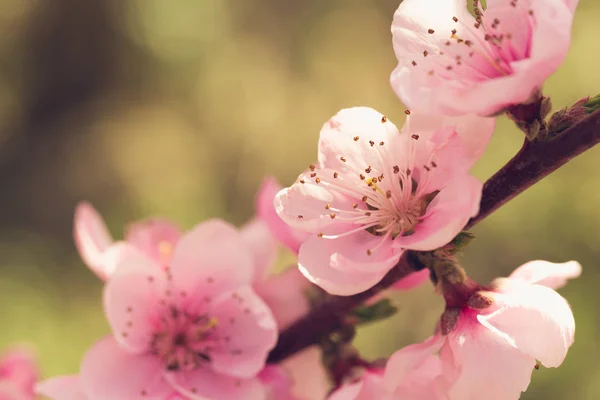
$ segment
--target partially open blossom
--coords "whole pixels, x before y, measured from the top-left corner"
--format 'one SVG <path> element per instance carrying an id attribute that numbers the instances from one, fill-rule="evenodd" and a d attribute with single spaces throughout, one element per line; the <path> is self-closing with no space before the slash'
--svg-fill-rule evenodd
<path id="1" fill-rule="evenodd" d="M 404 0 L 396 11 L 392 27 L 394 49 L 398 60 L 398 65 L 391 75 L 392 86 L 402 101 L 412 110 L 456 115 L 475 113 L 484 116 L 492 115 L 512 105 L 529 102 L 541 88 L 544 82 L 562 63 L 570 45 L 573 16 L 578 0 L 488 0 L 485 11 L 478 0 L 474 1 L 476 7 L 472 16 L 467 9 L 467 0 Z"/>
<path id="2" fill-rule="evenodd" d="M 433 388 L 450 400 L 471 400 L 480 399 L 503 400 L 518 399 L 528 386 L 537 360 L 546 367 L 559 367 L 574 339 L 575 324 L 569 304 L 552 288 L 562 285 L 567 278 L 578 276 L 581 267 L 576 263 L 553 264 L 541 261 L 526 264 L 513 273 L 515 277 L 498 279 L 491 283 L 488 290 L 476 292 L 478 301 L 468 301 L 458 314 L 453 327 L 447 335 L 438 333 L 416 348 L 424 359 L 439 351 L 442 373 L 430 382 Z M 406 348 L 395 353 L 388 362 L 385 375 L 386 388 L 393 391 L 400 382 L 399 377 L 406 372 L 407 355 Z"/>
<path id="3" fill-rule="evenodd" d="M 103 280 L 107 279 L 115 272 L 115 267 L 126 254 L 129 248 L 126 244 L 133 246 L 164 266 L 168 264 L 175 245 L 181 236 L 181 231 L 176 225 L 163 219 L 156 218 L 144 220 L 131 224 L 126 231 L 124 241 L 114 241 L 107 228 L 102 218 L 94 208 L 88 202 L 81 202 L 76 208 L 74 220 L 74 240 L 80 255 L 87 266 Z"/>
<path id="4" fill-rule="evenodd" d="M 306 277 L 332 294 L 348 295 L 364 291 L 379 281 L 397 262 L 404 250 L 432 250 L 447 244 L 478 211 L 482 184 L 467 172 L 483 151 L 492 133 L 494 120 L 476 117 L 452 118 L 418 115 L 410 115 L 401 132 L 382 114 L 370 108 L 360 107 L 342 110 L 325 124 L 321 130 L 318 151 L 318 162 L 301 175 L 293 185 L 279 192 L 275 199 L 276 210 L 281 218 L 292 227 L 312 234 L 301 246 L 299 254 L 299 267 Z"/>
<path id="5" fill-rule="evenodd" d="M 250 287 L 253 272 L 252 257 L 235 228 L 221 221 L 213 220 L 202 223 L 185 235 L 175 244 L 168 268 L 141 252 L 131 252 L 121 260 L 105 287 L 104 298 L 105 312 L 114 334 L 96 343 L 85 355 L 80 372 L 81 385 L 86 396 L 91 400 L 146 398 L 161 399 L 175 391 L 190 399 L 264 399 L 265 389 L 256 376 L 264 367 L 267 356 L 277 339 L 277 327 L 269 309 Z"/>
<path id="6" fill-rule="evenodd" d="M 0 399 L 15 400 L 32 400 L 34 397 L 34 386 L 39 376 L 39 370 L 34 356 L 28 348 L 15 347 L 0 355 L 0 395 Z"/>

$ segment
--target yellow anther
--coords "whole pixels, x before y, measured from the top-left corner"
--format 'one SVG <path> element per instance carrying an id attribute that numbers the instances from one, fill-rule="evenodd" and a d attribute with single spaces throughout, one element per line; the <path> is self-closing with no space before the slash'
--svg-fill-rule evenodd
<path id="1" fill-rule="evenodd" d="M 159 244 L 159 252 L 161 260 L 166 263 L 168 262 L 173 252 L 173 245 L 169 242 L 165 241 L 161 241 Z"/>

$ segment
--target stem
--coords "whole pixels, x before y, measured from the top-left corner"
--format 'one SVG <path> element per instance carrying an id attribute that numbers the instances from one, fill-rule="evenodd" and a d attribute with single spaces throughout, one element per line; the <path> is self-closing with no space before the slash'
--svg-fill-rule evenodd
<path id="1" fill-rule="evenodd" d="M 484 184 L 479 214 L 470 220 L 465 229 L 470 228 L 488 216 L 504 204 L 572 159 L 600 142 L 600 110 L 597 110 L 549 141 L 532 142 L 526 141 L 520 151 L 501 169 Z M 391 286 L 397 281 L 424 266 L 418 264 L 414 251 L 407 251 L 395 267 L 387 273 L 379 283 L 366 291 L 352 296 L 343 297 L 327 295 L 320 305 L 312 309 L 309 313 L 281 332 L 278 343 L 269 355 L 268 362 L 276 363 L 311 345 L 318 344 L 323 336 L 342 327 L 344 316 L 358 305 Z"/>

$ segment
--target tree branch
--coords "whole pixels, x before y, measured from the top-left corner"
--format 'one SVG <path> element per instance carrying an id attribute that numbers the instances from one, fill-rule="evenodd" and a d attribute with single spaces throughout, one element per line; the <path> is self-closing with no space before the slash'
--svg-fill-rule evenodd
<path id="1" fill-rule="evenodd" d="M 470 228 L 488 216 L 500 207 L 578 155 L 600 142 L 600 111 L 599 109 L 552 139 L 544 142 L 532 142 L 526 141 L 520 151 L 501 169 L 484 184 L 479 214 L 470 220 L 466 228 Z M 311 345 L 318 344 L 323 336 L 342 327 L 344 316 L 363 302 L 389 287 L 399 280 L 424 266 L 416 264 L 415 252 L 409 251 L 404 255 L 396 266 L 376 285 L 367 291 L 351 296 L 344 297 L 329 295 L 316 307 L 281 333 L 277 345 L 270 353 L 268 362 L 276 363 Z"/>

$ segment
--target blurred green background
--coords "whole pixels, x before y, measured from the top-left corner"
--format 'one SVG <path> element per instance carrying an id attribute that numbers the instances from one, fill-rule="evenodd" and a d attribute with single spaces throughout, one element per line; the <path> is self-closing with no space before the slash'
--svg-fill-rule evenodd
<path id="1" fill-rule="evenodd" d="M 240 225 L 252 216 L 254 192 L 265 175 L 274 175 L 286 185 L 316 157 L 316 141 L 321 125 L 341 108 L 358 105 L 372 105 L 401 126 L 404 108 L 389 88 L 388 77 L 395 64 L 389 25 L 399 0 L 181 0 L 174 2 L 155 0 L 0 0 L 0 285 L 0 348 L 20 341 L 36 345 L 45 376 L 76 372 L 85 349 L 109 331 L 101 309 L 101 283 L 82 265 L 72 242 L 72 212 L 78 200 L 90 200 L 104 215 L 115 237 L 120 237 L 124 223 L 147 216 L 160 215 L 171 218 L 187 228 L 208 217 L 221 217 Z M 576 342 L 561 369 L 534 371 L 531 387 L 522 399 L 600 399 L 600 318 L 597 311 L 600 249 L 600 164 L 596 148 L 572 162 L 501 209 L 474 229 L 478 239 L 469 247 L 463 260 L 468 272 L 482 283 L 506 274 L 527 260 L 581 261 L 584 275 L 561 291 L 573 306 L 577 324 Z M 600 90 L 597 68 L 600 59 L 600 2 L 581 0 L 575 19 L 572 48 L 565 63 L 544 87 L 558 109 Z M 427 285 L 412 292 L 395 295 L 401 311 L 393 319 L 362 329 L 356 343 L 370 357 L 388 356 L 394 349 L 430 335 L 443 304 Z M 488 177 L 518 150 L 523 135 L 501 118 L 491 145 L 474 171 L 482 180 Z"/>

